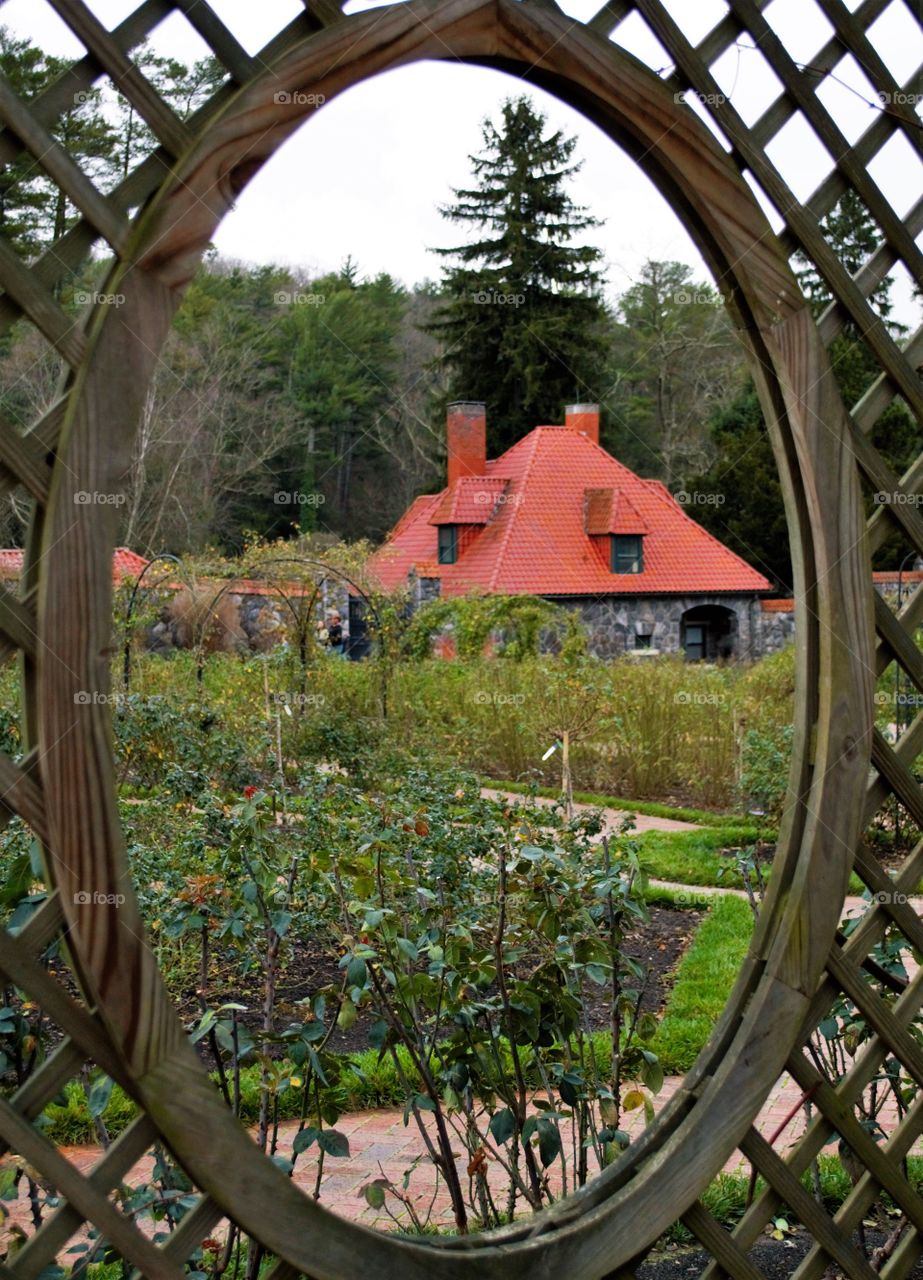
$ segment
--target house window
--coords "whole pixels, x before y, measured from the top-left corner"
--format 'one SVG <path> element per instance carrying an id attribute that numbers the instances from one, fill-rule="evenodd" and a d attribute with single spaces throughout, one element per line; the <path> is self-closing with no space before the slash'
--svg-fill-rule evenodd
<path id="1" fill-rule="evenodd" d="M 619 574 L 640 574 L 643 570 L 643 562 L 642 539 L 641 535 L 613 535 L 611 539 L 611 572 Z"/>
<path id="2" fill-rule="evenodd" d="M 457 559 L 457 525 L 439 525 L 438 530 L 438 564 L 454 564 Z"/>
<path id="3" fill-rule="evenodd" d="M 698 624 L 686 624 L 684 641 L 685 653 L 688 660 L 693 661 L 702 661 L 706 655 L 706 626 Z"/>
<path id="4" fill-rule="evenodd" d="M 653 647 L 653 633 L 636 633 L 634 645 L 635 649 L 646 650 Z"/>

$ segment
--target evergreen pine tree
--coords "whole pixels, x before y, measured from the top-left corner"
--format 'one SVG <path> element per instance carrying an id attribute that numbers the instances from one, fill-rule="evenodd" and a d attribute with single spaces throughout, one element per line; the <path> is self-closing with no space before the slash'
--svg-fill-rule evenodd
<path id="1" fill-rule="evenodd" d="M 455 202 L 441 209 L 443 216 L 478 233 L 470 243 L 435 251 L 455 263 L 443 270 L 443 302 L 429 331 L 439 337 L 444 347 L 439 360 L 447 376 L 447 400 L 485 400 L 488 407 L 489 451 L 496 456 L 539 423 L 560 422 L 564 403 L 598 400 L 605 389 L 603 371 L 608 314 L 600 296 L 599 249 L 573 242 L 600 223 L 570 199 L 565 184 L 581 167 L 572 160 L 577 141 L 560 132 L 546 133 L 547 121 L 526 96 L 505 101 L 499 128 L 488 120 L 483 127 L 483 152 L 470 158 L 475 186 L 454 190 Z"/>

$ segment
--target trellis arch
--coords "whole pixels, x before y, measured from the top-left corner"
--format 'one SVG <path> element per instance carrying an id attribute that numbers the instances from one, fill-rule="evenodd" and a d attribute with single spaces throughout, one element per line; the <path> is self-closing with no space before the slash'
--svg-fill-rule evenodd
<path id="1" fill-rule="evenodd" d="M 923 715 L 892 748 L 872 725 L 873 678 L 893 661 L 923 691 L 923 665 L 914 638 L 923 608 L 919 586 L 897 615 L 872 591 L 868 554 L 896 527 L 923 554 L 923 523 L 914 502 L 893 501 L 862 528 L 861 484 L 908 498 L 922 487 L 923 455 L 898 479 L 868 441 L 868 433 L 896 393 L 920 416 L 920 332 L 899 347 L 866 299 L 898 260 L 920 278 L 921 201 L 902 219 L 867 174 L 869 160 L 898 132 L 920 152 L 920 121 L 911 107 L 918 80 L 899 86 L 867 35 L 889 0 L 817 0 L 834 31 L 815 61 L 828 66 L 850 51 L 887 104 L 851 146 L 763 15 L 767 0 L 737 0 L 697 47 L 688 42 L 675 18 L 676 0 L 612 0 L 587 23 L 574 22 L 551 0 L 416 0 L 346 17 L 335 0 L 312 2 L 256 59 L 246 53 L 206 0 L 146 0 L 111 33 L 82 0 L 48 0 L 88 50 L 86 56 L 38 98 L 24 104 L 0 84 L 1 162 L 30 151 L 83 218 L 34 264 L 0 242 L 0 324 L 26 317 L 56 346 L 69 369 L 58 403 L 26 433 L 0 423 L 0 484 L 25 484 L 36 505 L 21 592 L 0 595 L 2 656 L 22 650 L 28 751 L 18 764 L 0 756 L 3 815 L 19 814 L 43 841 L 50 897 L 15 940 L 0 932 L 0 970 L 46 1010 L 67 1039 L 10 1101 L 0 1102 L 0 1136 L 58 1189 L 66 1203 L 5 1266 L 2 1275 L 37 1277 L 82 1222 L 93 1222 L 143 1277 L 179 1277 L 184 1259 L 222 1216 L 229 1216 L 277 1256 L 271 1276 L 342 1280 L 356 1276 L 525 1277 L 630 1275 L 657 1237 L 679 1216 L 714 1257 L 708 1275 L 759 1276 L 747 1252 L 782 1199 L 794 1209 L 815 1239 L 798 1277 L 819 1277 L 830 1261 L 863 1280 L 875 1274 L 848 1237 L 883 1188 L 911 1223 L 884 1274 L 904 1277 L 923 1247 L 923 1203 L 905 1177 L 904 1158 L 923 1128 L 922 1098 L 881 1147 L 858 1124 L 852 1104 L 887 1056 L 923 1086 L 923 1052 L 910 1030 L 923 990 L 919 973 L 890 1006 L 862 978 L 869 952 L 892 923 L 922 951 L 922 923 L 904 896 L 922 878 L 923 844 L 912 851 L 893 883 L 859 842 L 864 825 L 892 792 L 923 827 L 923 802 L 912 768 L 923 741 Z M 406 1241 L 345 1223 L 308 1199 L 254 1145 L 226 1110 L 185 1038 L 144 938 L 119 829 L 106 705 L 74 701 L 77 692 L 109 688 L 114 507 L 75 504 L 76 491 L 116 493 L 124 483 L 143 392 L 185 285 L 232 200 L 311 110 L 311 95 L 329 98 L 375 73 L 427 57 L 462 59 L 517 72 L 577 107 L 637 159 L 680 215 L 709 264 L 747 347 L 780 469 L 792 539 L 798 604 L 796 741 L 787 807 L 769 898 L 727 1011 L 683 1087 L 639 1142 L 584 1190 L 533 1218 L 478 1237 Z M 159 146 L 112 193 L 103 195 L 53 140 L 48 127 L 82 89 L 110 76 L 156 134 Z M 88 1177 L 75 1172 L 31 1122 L 88 1056 L 140 1103 L 141 1115 Z M 180 122 L 131 62 L 130 51 L 170 10 L 182 11 L 228 70 L 228 81 L 190 121 Z M 203 1196 L 166 1243 L 155 1247 L 107 1196 L 158 1134 L 172 1149 Z M 743 32 L 754 38 L 783 85 L 779 98 L 749 128 L 715 83 L 711 67 Z M 857 1004 L 875 1032 L 837 1089 L 823 1082 L 802 1046 L 840 992 Z M 768 143 L 799 112 L 837 159 L 808 202 L 798 202 L 767 154 Z M 783 1068 L 812 1093 L 816 1116 L 786 1161 L 752 1127 L 760 1106 Z M 837 260 L 817 224 L 849 188 L 860 196 L 883 232 L 881 246 L 852 278 Z M 800 1188 L 798 1176 L 835 1131 L 866 1167 L 835 1221 Z M 121 307 L 96 306 L 75 326 L 56 302 L 55 288 L 101 237 L 115 255 L 104 292 L 125 295 Z M 730 1234 L 701 1205 L 701 1192 L 738 1147 L 768 1184 Z M 858 405 L 843 407 L 825 348 L 848 322 L 859 326 L 882 371 Z M 660 79 L 608 39 L 629 14 L 642 15 L 676 63 L 671 76 Z M 836 299 L 815 326 L 787 262 L 797 248 L 814 263 Z M 837 930 L 850 868 L 879 896 L 847 940 Z M 41 952 L 63 931 L 82 1000 L 71 999 L 40 965 Z M 725 151 L 677 94 L 693 89 L 730 147 Z M 786 220 L 774 236 L 743 174 L 756 180 Z M 80 901 L 86 891 L 126 894 L 119 910 Z"/>

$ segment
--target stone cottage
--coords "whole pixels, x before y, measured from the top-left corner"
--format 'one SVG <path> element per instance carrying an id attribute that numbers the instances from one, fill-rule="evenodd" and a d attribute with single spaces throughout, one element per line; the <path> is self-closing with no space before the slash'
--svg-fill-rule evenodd
<path id="1" fill-rule="evenodd" d="M 386 590 L 409 582 L 416 601 L 475 592 L 536 595 L 578 611 L 586 627 L 591 651 L 604 658 L 630 651 L 682 652 L 691 660 L 758 657 L 784 640 L 777 618 L 770 629 L 761 599 L 772 591 L 767 579 L 695 522 L 662 483 L 637 476 L 599 445 L 599 406 L 577 405 L 567 408 L 564 426 L 538 426 L 495 460 L 487 459 L 485 404 L 467 402 L 450 405 L 447 417 L 448 475 L 444 490 L 417 498 L 373 557 L 370 568 Z"/>

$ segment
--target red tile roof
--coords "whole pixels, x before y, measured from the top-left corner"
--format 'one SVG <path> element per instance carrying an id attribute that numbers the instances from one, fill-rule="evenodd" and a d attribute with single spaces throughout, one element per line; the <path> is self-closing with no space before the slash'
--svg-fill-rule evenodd
<path id="1" fill-rule="evenodd" d="M 604 489 L 586 489 L 585 494 L 586 512 L 585 531 L 592 536 L 604 536 L 610 534 L 633 534 L 646 535 L 649 530 L 626 494 L 610 488 Z"/>
<path id="2" fill-rule="evenodd" d="M 146 567 L 149 562 L 145 558 L 125 547 L 117 547 L 113 554 L 113 581 L 117 584 L 126 576 L 137 578 Z"/>
<path id="3" fill-rule="evenodd" d="M 482 525 L 487 523 L 502 496 L 508 481 L 498 478 L 465 476 L 458 479 L 452 489 L 446 489 L 431 519 L 431 524 L 469 524 Z"/>
<path id="4" fill-rule="evenodd" d="M 794 599 L 788 598 L 786 599 L 765 599 L 761 601 L 761 610 L 768 613 L 777 612 L 793 612 L 795 607 Z"/>
<path id="5" fill-rule="evenodd" d="M 874 583 L 897 583 L 899 578 L 903 584 L 923 582 L 923 570 L 904 570 L 902 574 L 898 569 L 893 570 L 875 571 L 872 575 Z"/>
<path id="6" fill-rule="evenodd" d="M 145 558 L 125 547 L 117 547 L 113 553 L 112 576 L 114 585 L 119 585 L 125 577 L 137 578 L 149 563 Z M 24 556 L 23 550 L 18 548 L 0 550 L 0 578 L 18 578 L 22 572 Z"/>
<path id="7" fill-rule="evenodd" d="M 500 594 L 579 595 L 762 593 L 770 590 L 770 582 L 693 521 L 660 482 L 641 479 L 586 436 L 561 427 L 541 426 L 533 430 L 498 459 L 487 463 L 487 479 L 507 486 L 494 514 L 452 565 L 432 565 L 445 596 L 477 590 Z M 440 494 L 417 497 L 370 564 L 385 589 L 402 585 L 412 567 L 437 560 L 436 512 L 467 509 L 462 498 L 444 489 Z M 586 531 L 586 490 L 613 490 L 609 522 L 617 532 L 629 532 L 623 521 L 645 527 L 643 573 L 611 574 L 607 554 Z"/>

